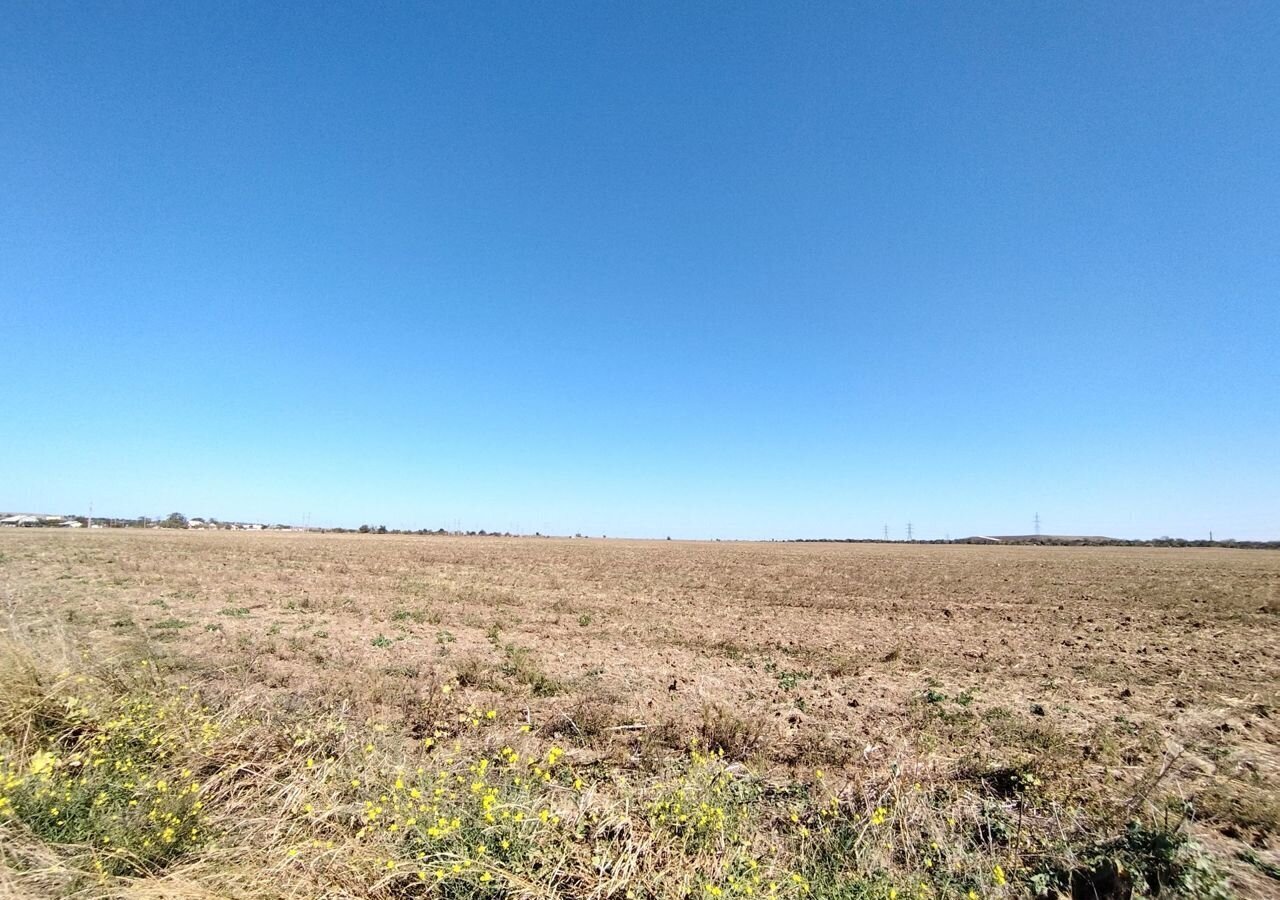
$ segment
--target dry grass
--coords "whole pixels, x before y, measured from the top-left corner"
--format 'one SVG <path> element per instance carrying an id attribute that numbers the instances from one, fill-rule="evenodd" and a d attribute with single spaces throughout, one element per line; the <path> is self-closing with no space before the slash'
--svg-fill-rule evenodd
<path id="1" fill-rule="evenodd" d="M 41 751 L 65 760 L 86 732 L 48 712 L 69 699 L 101 711 L 136 700 L 209 709 L 219 737 L 204 746 L 187 725 L 161 728 L 170 766 L 202 773 L 212 840 L 133 869 L 34 826 L 31 812 L 5 820 L 0 888 L 14 896 L 622 896 L 685 897 L 756 890 L 838 897 L 984 895 L 1099 889 L 1113 864 L 1153 868 L 1152 858 L 1206 861 L 1189 847 L 1160 845 L 1158 835 L 1192 835 L 1241 896 L 1274 895 L 1280 762 L 1276 725 L 1280 554 L 1260 551 L 719 544 L 216 533 L 0 532 L 0 593 L 9 652 L 0 690 L 8 765 L 23 768 Z M 506 808 L 560 817 L 556 826 L 508 838 L 527 850 L 498 867 L 453 847 L 444 880 L 420 882 L 403 810 L 395 830 L 360 820 L 365 801 L 388 808 L 405 773 L 470 777 L 482 759 L 498 767 L 503 748 L 543 762 L 553 747 L 566 752 L 541 790 L 493 781 Z M 664 820 L 675 802 L 694 823 Z M 328 780 L 315 785 L 317 758 Z"/>

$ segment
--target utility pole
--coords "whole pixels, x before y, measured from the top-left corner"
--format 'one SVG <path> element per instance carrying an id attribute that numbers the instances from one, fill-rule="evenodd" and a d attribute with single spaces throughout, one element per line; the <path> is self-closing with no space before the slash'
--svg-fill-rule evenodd
<path id="1" fill-rule="evenodd" d="M 86 527 L 91 529 L 93 518 L 93 502 L 90 500 L 88 514 L 86 522 Z"/>
<path id="2" fill-rule="evenodd" d="M 908 542 L 913 542 L 913 524 L 910 522 L 908 522 L 906 528 L 907 534 L 907 538 Z"/>
<path id="3" fill-rule="evenodd" d="M 1039 537 L 1041 532 L 1041 522 L 1039 513 L 1037 512 L 1034 517 L 1034 532 L 1037 537 Z"/>

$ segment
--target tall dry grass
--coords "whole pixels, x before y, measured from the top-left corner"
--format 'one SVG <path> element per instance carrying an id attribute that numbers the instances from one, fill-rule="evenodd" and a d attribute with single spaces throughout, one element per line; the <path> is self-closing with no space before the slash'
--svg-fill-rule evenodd
<path id="1" fill-rule="evenodd" d="M 203 696 L 151 658 L 86 659 L 60 642 L 52 653 L 6 641 L 0 649 L 0 889 L 10 897 L 197 898 L 439 897 L 446 898 L 677 898 L 734 896 L 856 898 L 1002 897 L 1120 891 L 1177 896 L 1219 897 L 1221 881 L 1175 823 L 1151 817 L 1149 803 L 1117 828 L 1104 810 L 1075 807 L 1055 796 L 1033 769 L 942 771 L 905 758 L 868 765 L 856 779 L 812 769 L 784 779 L 731 758 L 704 738 L 739 742 L 751 729 L 722 708 L 709 713 L 702 732 L 659 765 L 623 767 L 560 745 L 529 723 L 460 704 L 453 682 L 438 683 L 430 733 L 414 735 L 376 720 L 354 719 L 340 708 L 283 709 L 234 696 Z"/>

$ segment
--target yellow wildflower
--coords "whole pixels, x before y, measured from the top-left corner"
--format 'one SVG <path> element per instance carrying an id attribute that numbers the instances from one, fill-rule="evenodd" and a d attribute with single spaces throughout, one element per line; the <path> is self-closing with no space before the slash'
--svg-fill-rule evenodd
<path id="1" fill-rule="evenodd" d="M 57 760 L 54 754 L 44 751 L 39 751 L 31 759 L 29 763 L 29 771 L 33 774 L 40 774 L 50 769 L 56 764 Z"/>

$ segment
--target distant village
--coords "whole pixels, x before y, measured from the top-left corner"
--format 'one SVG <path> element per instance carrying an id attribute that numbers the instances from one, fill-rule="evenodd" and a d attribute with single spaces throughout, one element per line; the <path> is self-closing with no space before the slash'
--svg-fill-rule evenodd
<path id="1" fill-rule="evenodd" d="M 0 513 L 0 528 L 115 528 L 174 529 L 208 531 L 277 531 L 328 533 L 399 534 L 504 537 L 517 536 L 509 532 L 478 530 L 447 530 L 443 528 L 411 530 L 388 528 L 384 525 L 363 524 L 356 528 L 306 526 L 219 520 L 214 518 L 189 517 L 176 512 L 162 518 L 140 517 L 133 518 L 97 517 L 82 515 L 58 515 L 19 513 Z M 545 537 L 540 533 L 523 536 Z M 584 535 L 574 534 L 579 538 Z"/>
<path id="2" fill-rule="evenodd" d="M 269 525 L 258 523 L 219 521 L 215 519 L 189 518 L 177 513 L 163 519 L 144 517 L 131 518 L 93 517 L 82 515 L 51 515 L 18 513 L 0 516 L 0 527 L 53 528 L 174 528 L 198 530 L 292 530 L 301 531 L 307 529 L 279 524 Z"/>

